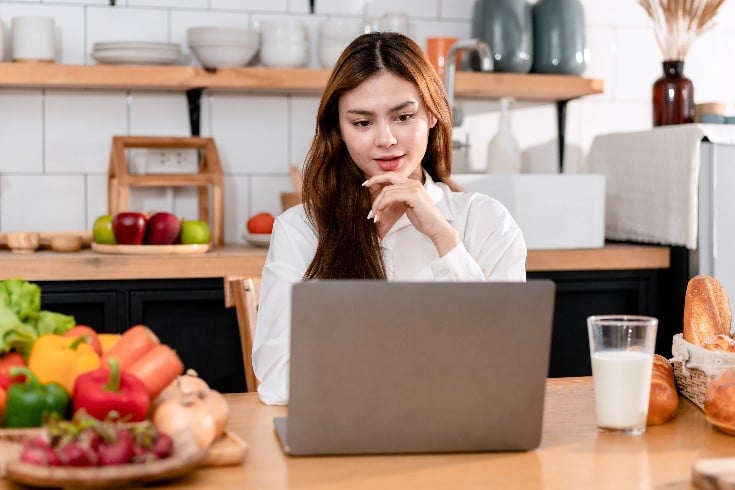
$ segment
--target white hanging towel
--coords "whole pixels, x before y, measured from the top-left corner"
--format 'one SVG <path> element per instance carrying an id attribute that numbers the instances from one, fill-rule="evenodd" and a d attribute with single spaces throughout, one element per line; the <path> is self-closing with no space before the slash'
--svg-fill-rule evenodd
<path id="1" fill-rule="evenodd" d="M 615 240 L 626 240 L 683 246 L 696 250 L 698 223 L 698 187 L 702 140 L 716 143 L 735 144 L 735 126 L 720 125 L 687 124 L 658 127 L 644 131 L 598 135 L 594 139 L 587 157 L 586 166 L 590 173 L 606 174 L 605 227 L 605 238 Z"/>

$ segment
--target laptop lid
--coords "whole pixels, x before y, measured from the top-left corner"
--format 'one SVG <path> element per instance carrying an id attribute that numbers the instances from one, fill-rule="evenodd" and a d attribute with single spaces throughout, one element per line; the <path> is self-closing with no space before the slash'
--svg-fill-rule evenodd
<path id="1" fill-rule="evenodd" d="M 293 286 L 289 408 L 287 420 L 276 420 L 276 429 L 287 453 L 295 455 L 444 452 L 529 450 L 540 444 L 545 388 L 550 351 L 555 285 L 550 280 L 530 280 L 524 283 L 398 282 L 355 280 L 330 280 L 299 283 Z"/>

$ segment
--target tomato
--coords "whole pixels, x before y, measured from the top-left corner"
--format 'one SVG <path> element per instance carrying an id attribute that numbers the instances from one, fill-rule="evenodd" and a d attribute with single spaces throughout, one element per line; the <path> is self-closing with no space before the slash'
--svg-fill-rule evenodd
<path id="1" fill-rule="evenodd" d="M 26 362 L 22 356 L 18 353 L 13 351 L 3 355 L 0 361 L 0 388 L 5 390 L 13 383 L 18 382 L 22 382 L 25 380 L 25 376 L 21 374 L 14 377 L 10 377 L 10 369 L 17 366 L 22 367 L 26 367 Z"/>
<path id="2" fill-rule="evenodd" d="M 271 234 L 275 220 L 274 216 L 269 213 L 264 212 L 252 216 L 247 223 L 247 231 L 254 234 Z"/>

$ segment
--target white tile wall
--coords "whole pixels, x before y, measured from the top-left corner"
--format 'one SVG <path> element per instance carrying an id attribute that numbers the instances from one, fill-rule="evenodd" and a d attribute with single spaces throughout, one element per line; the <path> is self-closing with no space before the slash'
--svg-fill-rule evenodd
<path id="1" fill-rule="evenodd" d="M 107 211 L 107 167 L 112 134 L 189 135 L 186 100 L 184 94 L 160 92 L 30 90 L 0 89 L 0 230 L 29 229 L 89 228 L 95 217 Z M 309 14 L 309 0 L 117 0 L 115 8 L 106 0 L 0 0 L 0 19 L 5 31 L 6 61 L 9 55 L 10 23 L 13 16 L 38 15 L 54 16 L 59 34 L 58 62 L 70 64 L 94 63 L 88 55 L 93 42 L 109 40 L 147 40 L 180 42 L 186 52 L 185 33 L 188 27 L 198 25 L 256 26 L 264 19 L 287 17 L 306 21 L 311 35 L 311 67 L 318 66 L 316 53 L 318 25 L 334 16 L 366 19 L 390 12 L 411 12 L 415 39 L 423 46 L 428 36 L 448 34 L 462 38 L 470 36 L 470 21 L 475 0 L 315 0 L 315 14 Z M 279 193 L 291 189 L 287 171 L 289 163 L 302 164 L 313 135 L 318 96 L 213 93 L 203 95 L 201 133 L 216 138 L 225 173 L 225 235 L 227 242 L 240 242 L 247 216 L 260 211 L 279 212 Z M 585 76 L 604 79 L 606 94 L 575 100 L 568 105 L 565 157 L 566 171 L 583 170 L 586 154 L 596 134 L 644 129 L 651 126 L 650 88 L 661 72 L 661 58 L 647 17 L 636 0 L 581 0 L 585 10 L 588 42 L 593 58 Z M 735 76 L 735 66 L 729 61 L 735 41 L 735 3 L 725 2 L 714 30 L 696 41 L 686 62 L 685 73 L 694 81 L 696 102 L 715 101 L 735 102 L 730 82 Z M 556 112 L 554 104 L 516 101 L 512 114 L 513 130 L 524 152 L 523 161 L 525 171 L 552 172 L 557 168 Z M 454 129 L 457 137 L 470 136 L 472 160 L 479 167 L 484 165 L 486 145 L 497 129 L 498 109 L 497 101 L 458 99 L 466 115 L 463 126 Z M 195 217 L 197 200 L 191 189 L 164 190 L 138 189 L 133 192 L 133 204 L 143 210 L 170 209 L 181 215 Z"/>

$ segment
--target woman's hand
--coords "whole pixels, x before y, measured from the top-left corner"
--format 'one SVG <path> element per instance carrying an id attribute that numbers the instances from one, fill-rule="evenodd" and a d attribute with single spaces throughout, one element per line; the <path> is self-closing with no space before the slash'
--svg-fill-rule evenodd
<path id="1" fill-rule="evenodd" d="M 443 256 L 455 247 L 460 242 L 456 231 L 444 217 L 425 190 L 421 181 L 402 177 L 393 172 L 387 172 L 372 177 L 362 184 L 370 189 L 375 198 L 368 219 L 372 219 L 377 223 L 383 223 L 389 227 L 385 232 L 405 213 L 415 228 L 422 233 L 430 238 L 438 250 L 439 256 Z"/>

